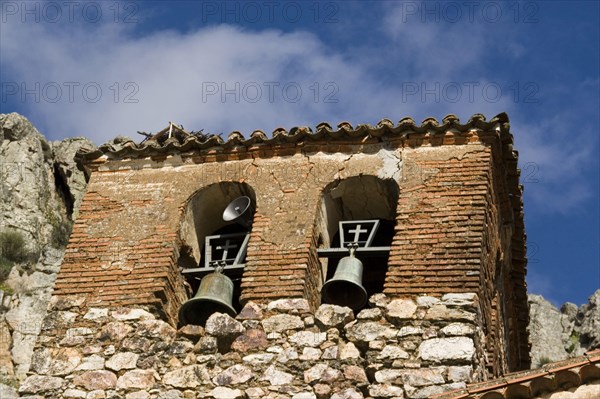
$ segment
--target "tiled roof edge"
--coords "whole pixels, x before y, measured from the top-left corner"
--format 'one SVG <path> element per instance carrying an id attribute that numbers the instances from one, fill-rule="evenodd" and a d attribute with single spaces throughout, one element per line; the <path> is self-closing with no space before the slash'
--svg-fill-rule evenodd
<path id="1" fill-rule="evenodd" d="M 402 118 L 396 125 L 389 119 L 384 118 L 375 127 L 368 124 L 360 124 L 354 127 L 348 122 L 342 122 L 337 125 L 337 129 L 333 130 L 330 124 L 323 122 L 317 125 L 314 133 L 310 127 L 293 127 L 289 132 L 283 128 L 274 129 L 271 139 L 263 131 L 255 130 L 247 140 L 239 131 L 231 132 L 225 142 L 221 137 L 213 135 L 208 138 L 189 133 L 177 126 L 173 125 L 178 134 L 160 142 L 154 138 L 160 135 L 164 136 L 165 129 L 139 144 L 132 140 L 128 140 L 117 145 L 106 143 L 94 150 L 82 148 L 76 153 L 76 158 L 84 162 L 96 159 L 105 154 L 110 154 L 115 158 L 131 156 L 145 156 L 176 152 L 185 152 L 193 150 L 203 150 L 219 148 L 226 149 L 242 146 L 247 147 L 260 144 L 269 146 L 273 145 L 306 142 L 324 140 L 337 140 L 354 139 L 368 137 L 385 137 L 404 136 L 409 133 L 442 132 L 452 129 L 463 132 L 473 129 L 490 130 L 499 125 L 502 131 L 509 132 L 509 119 L 507 113 L 500 113 L 487 122 L 485 115 L 475 113 L 465 124 L 461 124 L 459 118 L 452 114 L 446 115 L 440 124 L 435 118 L 427 118 L 418 126 L 411 117 Z"/>
<path id="2" fill-rule="evenodd" d="M 507 388 L 521 384 L 525 384 L 542 377 L 555 377 L 557 373 L 564 371 L 571 371 L 579 374 L 584 367 L 592 365 L 598 368 L 593 376 L 600 378 L 600 349 L 587 352 L 583 355 L 565 360 L 549 363 L 539 368 L 511 373 L 505 375 L 496 379 L 480 382 L 470 384 L 463 388 L 452 391 L 445 392 L 432 397 L 432 399 L 465 399 L 478 398 L 490 391 L 501 390 L 502 394 L 505 399 L 515 399 Z M 565 388 L 556 383 L 554 391 L 544 391 L 547 393 L 561 391 Z M 579 378 L 581 383 L 577 386 L 584 385 L 591 381 L 584 378 Z"/>

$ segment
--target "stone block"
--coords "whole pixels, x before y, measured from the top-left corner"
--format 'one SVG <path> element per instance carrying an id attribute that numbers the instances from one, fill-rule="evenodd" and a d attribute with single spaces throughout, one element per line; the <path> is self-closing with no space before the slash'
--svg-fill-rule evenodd
<path id="1" fill-rule="evenodd" d="M 304 327 L 304 323 L 299 316 L 284 314 L 274 315 L 263 320 L 262 323 L 264 329 L 267 334 L 275 332 L 283 332 L 289 330 L 297 329 L 301 329 Z"/>
<path id="2" fill-rule="evenodd" d="M 353 388 L 348 388 L 344 390 L 343 391 L 334 393 L 331 397 L 331 399 L 362 399 L 364 398 L 363 394 L 359 391 Z"/>
<path id="3" fill-rule="evenodd" d="M 137 323 L 136 335 L 148 338 L 159 338 L 164 341 L 169 341 L 175 338 L 177 331 L 171 326 L 167 323 L 161 320 L 143 320 Z"/>
<path id="4" fill-rule="evenodd" d="M 376 382 L 381 383 L 395 383 L 400 382 L 399 378 L 403 375 L 402 370 L 394 369 L 382 369 L 377 371 L 376 371 L 374 376 Z"/>
<path id="5" fill-rule="evenodd" d="M 256 353 L 258 354 L 254 354 L 248 355 L 243 357 L 243 361 L 248 364 L 251 365 L 255 366 L 269 363 L 275 358 L 275 354 L 265 353 Z"/>
<path id="6" fill-rule="evenodd" d="M 307 331 L 300 331 L 295 333 L 289 337 L 289 341 L 300 347 L 316 347 L 322 344 L 328 338 L 326 333 Z"/>
<path id="7" fill-rule="evenodd" d="M 440 303 L 433 306 L 427 310 L 425 317 L 426 320 L 438 320 L 461 321 L 466 321 L 473 322 L 476 320 L 476 316 L 473 312 L 461 309 L 450 308 L 445 305 Z"/>
<path id="8" fill-rule="evenodd" d="M 353 320 L 354 320 L 354 314 L 351 308 L 328 304 L 322 304 L 317 310 L 315 314 L 316 323 L 323 331 L 333 328 L 340 328 Z"/>
<path id="9" fill-rule="evenodd" d="M 193 341 L 197 341 L 200 337 L 204 336 L 204 328 L 201 326 L 194 325 L 190 324 L 187 324 L 181 328 L 177 331 L 177 335 L 180 336 L 185 337 Z"/>
<path id="10" fill-rule="evenodd" d="M 193 366 L 188 366 L 168 372 L 162 377 L 162 383 L 178 388 L 196 388 L 202 384 L 206 384 L 211 382 L 206 368 L 198 365 L 191 365 Z"/>
<path id="11" fill-rule="evenodd" d="M 403 398 L 404 392 L 401 387 L 389 384 L 374 384 L 369 387 L 369 394 L 371 397 L 382 398 Z"/>
<path id="12" fill-rule="evenodd" d="M 294 380 L 294 376 L 291 374 L 280 370 L 275 366 L 271 365 L 265 371 L 260 380 L 267 381 L 274 386 L 278 386 L 290 384 Z"/>
<path id="13" fill-rule="evenodd" d="M 352 381 L 359 384 L 365 384 L 369 382 L 366 374 L 363 368 L 359 366 L 353 365 L 347 365 L 343 367 L 343 373 L 346 380 Z"/>
<path id="14" fill-rule="evenodd" d="M 26 378 L 23 382 L 19 387 L 18 392 L 21 394 L 26 394 L 47 393 L 51 391 L 56 390 L 62 387 L 64 381 L 62 378 L 56 377 L 34 375 Z"/>
<path id="15" fill-rule="evenodd" d="M 265 333 L 262 329 L 247 329 L 244 333 L 236 338 L 231 345 L 231 349 L 237 351 L 241 353 L 246 353 L 250 351 L 258 351 L 264 349 L 268 346 L 268 342 L 267 337 Z"/>
<path id="16" fill-rule="evenodd" d="M 309 304 L 307 300 L 303 298 L 287 298 L 273 301 L 269 303 L 267 309 L 270 311 L 275 311 L 287 313 L 298 314 L 306 313 L 310 312 L 310 308 Z"/>
<path id="17" fill-rule="evenodd" d="M 210 390 L 209 396 L 215 399 L 240 399 L 244 398 L 244 392 L 238 389 L 233 389 L 225 387 L 220 386 L 215 388 L 211 392 Z"/>
<path id="18" fill-rule="evenodd" d="M 148 399 L 151 397 L 149 393 L 147 391 L 143 391 L 141 390 L 139 391 L 131 392 L 126 394 L 125 399 Z"/>
<path id="19" fill-rule="evenodd" d="M 409 354 L 400 347 L 395 345 L 386 345 L 377 356 L 377 359 L 381 360 L 386 359 L 396 360 L 397 359 L 409 359 Z"/>
<path id="20" fill-rule="evenodd" d="M 305 347 L 302 352 L 302 353 L 299 357 L 300 360 L 305 361 L 313 361 L 317 360 L 321 358 L 322 352 L 320 349 L 308 347 Z"/>
<path id="21" fill-rule="evenodd" d="M 106 308 L 90 308 L 87 312 L 83 317 L 83 318 L 87 320 L 100 321 L 104 319 L 108 316 L 108 309 Z"/>
<path id="22" fill-rule="evenodd" d="M 63 396 L 64 398 L 73 399 L 85 399 L 87 395 L 87 392 L 79 389 L 68 389 L 64 391 Z"/>
<path id="23" fill-rule="evenodd" d="M 360 352 L 352 342 L 345 343 L 347 344 L 342 345 L 339 355 L 340 359 L 344 360 L 351 359 L 359 359 L 361 356 Z"/>
<path id="24" fill-rule="evenodd" d="M 232 385 L 236 385 L 244 383 L 251 379 L 253 376 L 253 371 L 249 368 L 243 365 L 237 364 L 228 368 L 222 372 L 217 375 L 212 381 L 217 385 L 223 386 Z"/>
<path id="25" fill-rule="evenodd" d="M 133 328 L 123 322 L 115 321 L 107 324 L 103 327 L 99 335 L 98 339 L 102 341 L 119 342 L 123 340 L 129 333 L 133 331 Z"/>
<path id="26" fill-rule="evenodd" d="M 383 312 L 378 308 L 367 308 L 369 309 L 364 309 L 359 312 L 357 316 L 358 321 L 359 320 L 372 320 L 376 321 L 381 319 L 383 314 Z"/>
<path id="27" fill-rule="evenodd" d="M 155 379 L 155 375 L 156 371 L 152 370 L 146 370 L 136 369 L 134 370 L 128 371 L 119 377 L 117 383 L 117 388 L 120 389 L 132 388 L 143 389 L 150 389 L 154 385 Z"/>
<path id="28" fill-rule="evenodd" d="M 105 365 L 105 361 L 104 357 L 94 354 L 90 356 L 82 358 L 82 363 L 77 366 L 76 370 L 81 371 L 95 370 L 99 370 L 103 369 Z"/>
<path id="29" fill-rule="evenodd" d="M 381 293 L 376 293 L 369 298 L 369 305 L 373 307 L 385 308 L 388 303 L 389 303 L 389 299 L 385 294 Z"/>
<path id="30" fill-rule="evenodd" d="M 397 322 L 402 321 L 413 318 L 417 309 L 417 305 L 411 300 L 407 299 L 396 299 L 389 302 L 386 307 L 386 316 L 390 321 Z"/>
<path id="31" fill-rule="evenodd" d="M 261 306 L 255 302 L 249 301 L 242 309 L 235 319 L 242 320 L 259 320 L 263 318 L 263 312 Z"/>
<path id="32" fill-rule="evenodd" d="M 403 370 L 401 378 L 404 384 L 410 385 L 414 387 L 418 387 L 432 385 L 439 385 L 445 383 L 444 374 L 446 370 L 444 367 L 436 367 L 434 368 L 428 368 L 409 370 Z"/>
<path id="33" fill-rule="evenodd" d="M 475 326 L 471 324 L 461 323 L 451 323 L 444 327 L 440 331 L 446 336 L 470 336 L 474 335 L 475 331 Z"/>
<path id="34" fill-rule="evenodd" d="M 472 381 L 473 373 L 473 367 L 469 365 L 470 366 L 452 366 L 448 367 L 447 374 L 447 379 L 452 382 L 464 382 L 469 383 Z"/>
<path id="35" fill-rule="evenodd" d="M 345 326 L 347 336 L 349 340 L 367 345 L 371 341 L 381 339 L 391 338 L 396 337 L 397 331 L 378 322 L 368 321 L 370 322 L 353 322 Z"/>
<path id="36" fill-rule="evenodd" d="M 83 387 L 89 391 L 94 390 L 100 390 L 111 389 L 115 387 L 117 383 L 117 376 L 112 372 L 105 370 L 96 370 L 92 371 L 87 371 L 81 374 L 76 376 L 73 380 L 74 385 Z"/>
<path id="37" fill-rule="evenodd" d="M 335 381 L 339 380 L 343 377 L 342 373 L 338 370 L 331 367 L 324 363 L 319 363 L 304 372 L 304 381 L 309 384 L 316 383 L 326 383 L 330 384 Z"/>
<path id="38" fill-rule="evenodd" d="M 467 337 L 453 337 L 451 338 L 436 338 L 423 341 L 418 348 L 420 358 L 427 361 L 439 362 L 464 361 L 471 361 L 475 353 L 475 347 L 472 339 Z"/>
<path id="39" fill-rule="evenodd" d="M 442 304 L 450 306 L 474 306 L 478 298 L 477 294 L 473 293 L 449 293 L 442 296 Z"/>
<path id="40" fill-rule="evenodd" d="M 435 297 L 429 296 L 418 296 L 416 300 L 418 306 L 421 307 L 427 307 L 427 308 L 440 302 L 440 299 Z"/>
<path id="41" fill-rule="evenodd" d="M 135 369 L 139 355 L 131 352 L 119 352 L 114 355 L 106 361 L 106 368 L 115 371 L 119 371 L 123 369 Z"/>

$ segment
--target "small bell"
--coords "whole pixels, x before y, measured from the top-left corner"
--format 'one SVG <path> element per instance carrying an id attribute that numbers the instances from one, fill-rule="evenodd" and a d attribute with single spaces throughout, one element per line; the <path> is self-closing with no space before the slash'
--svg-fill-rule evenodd
<path id="1" fill-rule="evenodd" d="M 321 291 L 323 302 L 342 306 L 346 306 L 354 310 L 358 310 L 366 305 L 368 297 L 366 289 L 362 285 L 363 265 L 361 261 L 355 257 L 354 253 L 356 247 L 350 247 L 350 255 L 343 258 L 339 261 L 336 271 L 333 277 L 324 284 Z"/>
<path id="2" fill-rule="evenodd" d="M 214 272 L 207 275 L 201 280 L 200 286 L 194 298 L 190 299 L 181 306 L 179 313 L 179 319 L 182 324 L 191 324 L 204 326 L 207 320 L 212 314 L 217 312 L 228 314 L 233 317 L 237 314 L 232 304 L 234 285 L 231 279 L 225 275 L 221 273 L 222 268 L 218 267 Z"/>

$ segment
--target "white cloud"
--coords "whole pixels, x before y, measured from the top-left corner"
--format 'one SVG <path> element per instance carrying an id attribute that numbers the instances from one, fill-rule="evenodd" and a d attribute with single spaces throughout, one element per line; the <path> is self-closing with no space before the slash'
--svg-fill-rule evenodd
<path id="1" fill-rule="evenodd" d="M 515 82 L 498 82 L 485 65 L 500 59 L 489 43 L 501 43 L 510 53 L 507 57 L 520 58 L 523 48 L 513 37 L 518 37 L 518 31 L 479 23 L 456 24 L 422 23 L 418 18 L 404 23 L 401 6 L 411 2 L 385 2 L 378 47 L 364 57 L 353 50 L 362 45 L 331 48 L 325 38 L 307 31 L 248 30 L 228 25 L 211 26 L 187 31 L 160 30 L 140 35 L 132 25 L 108 23 L 34 24 L 12 19 L 2 25 L 2 53 L 3 83 L 9 80 L 32 89 L 37 81 L 40 85 L 40 101 L 36 103 L 30 94 L 21 104 L 43 133 L 53 138 L 84 134 L 100 144 L 119 134 L 134 136 L 137 130 L 154 132 L 166 126 L 168 121 L 184 124 L 185 129 L 227 134 L 236 129 L 247 135 L 257 128 L 269 132 L 278 126 L 315 125 L 322 120 L 335 124 L 345 119 L 353 123 L 375 123 L 385 116 L 395 121 L 410 115 L 418 121 L 428 116 L 441 117 L 454 112 L 465 122 L 472 114 L 483 113 L 489 118 L 501 112 L 509 112 L 522 166 L 534 163 L 539 167 L 539 183 L 526 188 L 537 207 L 550 211 L 572 209 L 588 199 L 591 195 L 578 168 L 591 162 L 596 145 L 576 146 L 577 140 L 564 141 L 565 134 L 575 135 L 565 117 L 567 110 L 556 110 L 554 119 L 534 120 L 522 111 L 524 105 L 506 87 Z M 54 97 L 56 85 L 62 89 L 62 97 L 55 103 L 46 100 Z M 68 82 L 75 82 L 73 103 L 69 101 Z M 587 90 L 598 85 L 597 80 L 584 82 Z M 94 103 L 97 88 L 101 88 L 102 96 Z M 303 93 L 297 102 L 290 101 L 297 97 L 297 86 Z M 223 88 L 235 91 L 222 98 Z M 84 98 L 83 87 L 88 84 L 88 99 Z M 503 89 L 501 97 L 494 91 L 497 86 Z M 273 89 L 273 102 L 269 97 L 269 86 Z"/>
<path id="2" fill-rule="evenodd" d="M 337 116 L 343 98 L 349 99 L 344 105 L 351 110 L 382 110 L 377 105 L 386 102 L 375 97 L 377 88 L 360 65 L 346 63 L 341 55 L 330 52 L 314 35 L 305 32 L 287 33 L 271 30 L 252 32 L 225 25 L 182 33 L 166 30 L 137 38 L 121 26 L 106 24 L 89 29 L 84 26 L 60 26 L 12 23 L 3 30 L 3 64 L 12 71 L 13 81 L 32 90 L 39 81 L 40 102 L 36 102 L 34 96 L 28 95 L 25 102 L 34 118 L 43 121 L 45 133 L 56 136 L 85 134 L 101 143 L 120 133 L 131 134 L 137 130 L 156 131 L 172 120 L 192 129 L 204 128 L 208 131 L 228 133 L 233 130 L 245 130 L 246 134 L 260 128 L 267 130 L 283 125 L 287 127 L 331 118 Z M 353 95 L 361 92 L 371 100 L 367 102 Z M 57 98 L 57 86 L 63 93 L 57 102 L 47 101 Z M 73 102 L 69 101 L 69 85 L 73 86 Z M 102 92 L 101 98 L 96 95 L 98 86 Z M 19 92 L 12 98 L 19 99 Z"/>

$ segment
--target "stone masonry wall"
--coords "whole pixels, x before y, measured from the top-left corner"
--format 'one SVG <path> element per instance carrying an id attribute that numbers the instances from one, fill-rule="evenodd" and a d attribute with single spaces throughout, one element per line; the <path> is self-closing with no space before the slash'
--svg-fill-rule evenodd
<path id="1" fill-rule="evenodd" d="M 350 308 L 322 304 L 314 314 L 305 299 L 282 299 L 263 304 L 249 302 L 235 319 L 223 314 L 213 314 L 204 328 L 189 325 L 177 330 L 145 309 L 134 307 L 111 309 L 104 307 L 86 307 L 82 296 L 54 296 L 51 302 L 51 316 L 46 319 L 33 356 L 31 374 L 18 388 L 22 398 L 37 399 L 105 398 L 146 399 L 152 398 L 283 399 L 426 398 L 443 391 L 464 387 L 466 383 L 480 379 L 484 370 L 484 360 L 477 341 L 483 339 L 479 328 L 481 308 L 475 293 L 456 293 L 437 298 L 427 296 L 392 300 L 383 294 L 375 294 L 370 299 L 370 307 L 354 315 Z"/>

